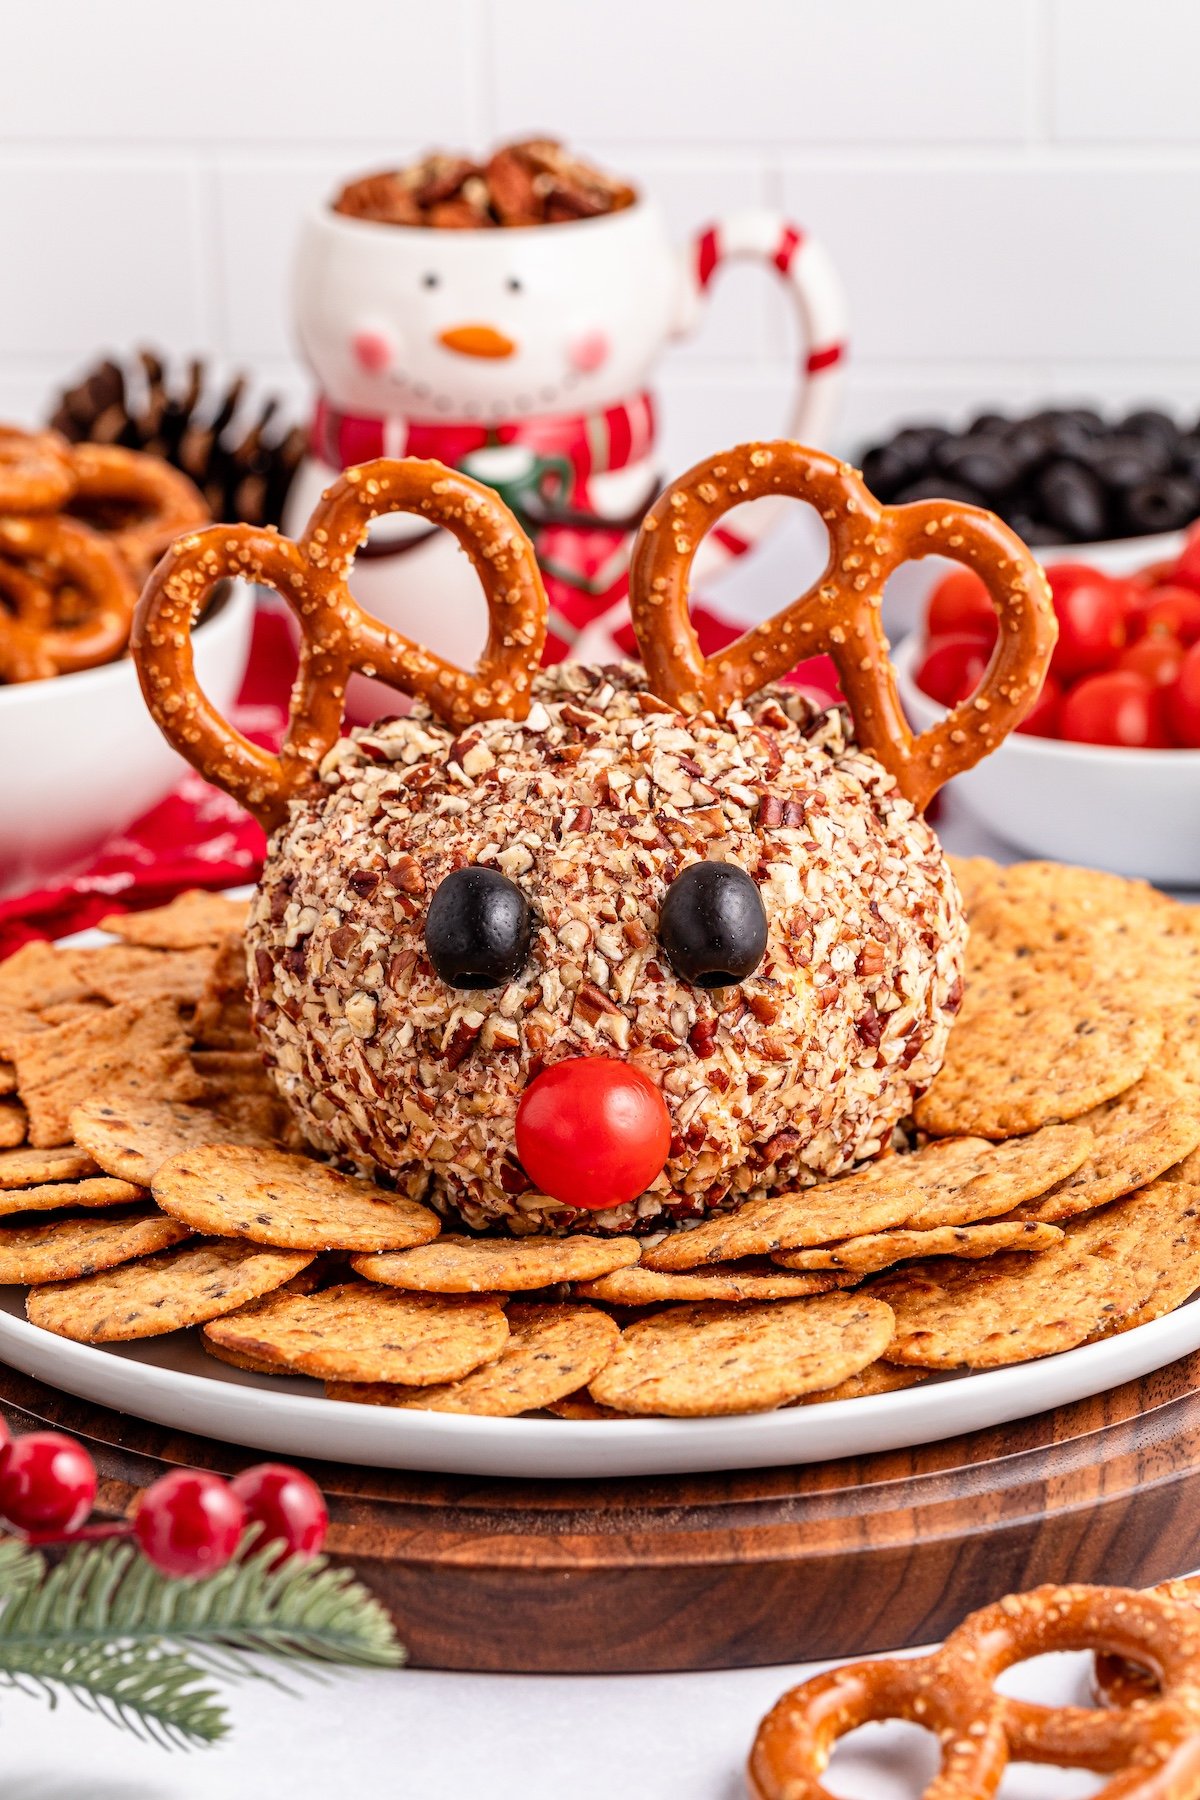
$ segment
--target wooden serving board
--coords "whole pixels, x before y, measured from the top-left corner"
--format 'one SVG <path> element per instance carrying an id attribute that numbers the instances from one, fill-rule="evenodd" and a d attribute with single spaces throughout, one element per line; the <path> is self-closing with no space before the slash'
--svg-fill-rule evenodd
<path id="1" fill-rule="evenodd" d="M 632 1672 L 735 1667 L 856 1654 L 937 1640 L 970 1610 L 1006 1592 L 1065 1578 L 1145 1585 L 1200 1565 L 1200 1352 L 1140 1381 L 1035 1418 L 922 1448 L 810 1466 L 731 1474 L 596 1481 L 520 1482 L 373 1470 L 326 1463 L 308 1465 L 331 1503 L 330 1551 L 351 1563 L 390 1607 L 415 1665 L 490 1672 Z M 14 1432 L 51 1424 L 86 1440 L 101 1473 L 100 1511 L 120 1515 L 165 1468 L 188 1463 L 233 1472 L 260 1456 L 109 1412 L 0 1367 L 0 1409 Z"/>

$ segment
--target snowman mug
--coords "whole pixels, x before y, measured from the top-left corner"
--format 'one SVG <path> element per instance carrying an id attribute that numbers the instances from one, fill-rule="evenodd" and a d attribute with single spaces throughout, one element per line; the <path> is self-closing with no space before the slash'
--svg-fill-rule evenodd
<path id="1" fill-rule="evenodd" d="M 597 217 L 528 227 L 450 230 L 392 225 L 316 209 L 303 227 L 294 274 L 294 311 L 299 343 L 319 387 L 310 456 L 292 485 L 286 529 L 307 518 L 319 494 L 345 467 L 381 455 L 432 456 L 497 488 L 533 538 L 552 606 L 548 655 L 603 661 L 633 651 L 627 604 L 627 567 L 633 532 L 664 478 L 655 460 L 655 409 L 647 384 L 663 347 L 693 329 L 712 278 L 725 260 L 756 258 L 783 280 L 796 306 L 805 352 L 788 428 L 791 436 L 820 447 L 828 442 L 846 354 L 844 307 L 837 275 L 823 247 L 773 212 L 741 211 L 700 233 L 686 254 L 674 247 L 654 202 L 641 196 L 627 208 Z M 486 629 L 477 576 L 446 533 L 401 514 L 378 523 L 355 574 L 355 595 L 370 612 L 454 661 L 469 665 Z M 788 502 L 765 500 L 726 516 L 696 558 L 698 579 L 752 547 L 779 518 Z M 355 711 L 367 715 L 371 700 L 360 688 Z"/>

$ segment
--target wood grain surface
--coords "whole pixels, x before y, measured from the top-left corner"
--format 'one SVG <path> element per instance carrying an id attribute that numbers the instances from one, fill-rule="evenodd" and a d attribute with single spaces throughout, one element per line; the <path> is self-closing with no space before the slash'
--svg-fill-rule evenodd
<path id="1" fill-rule="evenodd" d="M 808 1466 L 724 1474 L 596 1481 L 524 1482 L 308 1464 L 330 1501 L 330 1551 L 350 1561 L 391 1608 L 413 1662 L 419 1666 L 495 1672 L 631 1672 L 736 1667 L 855 1654 L 936 1640 L 969 1610 L 1008 1591 L 1064 1578 L 1144 1585 L 1200 1564 L 1200 1357 L 1199 1352 L 1138 1382 L 1028 1420 L 921 1448 Z M 119 1516 L 165 1468 L 188 1463 L 233 1473 L 260 1455 L 150 1425 L 74 1399 L 0 1366 L 0 1409 L 14 1432 L 49 1424 L 85 1439 L 101 1472 L 100 1511 Z"/>

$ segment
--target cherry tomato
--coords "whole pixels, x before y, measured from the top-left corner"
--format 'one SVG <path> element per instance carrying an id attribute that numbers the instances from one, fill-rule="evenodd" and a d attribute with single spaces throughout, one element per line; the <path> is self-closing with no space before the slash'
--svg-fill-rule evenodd
<path id="1" fill-rule="evenodd" d="M 639 1197 L 662 1170 L 669 1154 L 672 1131 L 670 1116 L 658 1086 L 636 1067 L 614 1058 L 587 1056 L 563 1059 L 542 1071 L 527 1087 L 518 1106 L 515 1127 L 517 1155 L 535 1187 L 567 1205 L 592 1210 L 608 1209 Z"/>
<path id="2" fill-rule="evenodd" d="M 1155 687 L 1169 687 L 1177 677 L 1184 654 L 1183 646 L 1174 638 L 1162 633 L 1152 633 L 1129 645 L 1121 653 L 1116 666 L 1122 670 L 1131 670 L 1146 677 Z"/>
<path id="3" fill-rule="evenodd" d="M 1088 676 L 1066 693 L 1060 711 L 1060 735 L 1065 739 L 1077 742 L 1128 747 L 1161 748 L 1170 745 L 1163 719 L 1164 707 L 1162 693 L 1143 675 L 1127 669 Z"/>
<path id="4" fill-rule="evenodd" d="M 1160 584 L 1138 599 L 1132 612 L 1143 635 L 1167 635 L 1186 647 L 1200 640 L 1200 594 L 1186 587 L 1172 584 Z"/>
<path id="5" fill-rule="evenodd" d="M 1051 672 L 1047 672 L 1040 694 L 1032 709 L 1016 727 L 1017 732 L 1045 738 L 1055 738 L 1059 736 L 1059 718 L 1062 700 L 1062 687 Z"/>
<path id="6" fill-rule="evenodd" d="M 989 645 L 994 641 L 997 630 L 996 615 L 985 584 L 979 576 L 969 569 L 961 568 L 952 571 L 941 579 L 930 595 L 927 607 L 926 630 L 929 638 L 960 634 L 981 636 Z"/>
<path id="7" fill-rule="evenodd" d="M 1173 740 L 1179 747 L 1200 748 L 1200 642 L 1190 648 L 1183 657 L 1175 683 L 1167 690 L 1165 703 L 1168 723 Z"/>
<path id="8" fill-rule="evenodd" d="M 1172 571 L 1170 579 L 1174 583 L 1200 593 L 1200 522 L 1189 529 L 1182 551 Z"/>
<path id="9" fill-rule="evenodd" d="M 925 693 L 945 707 L 953 707 L 974 692 L 981 681 L 989 659 L 989 651 L 979 637 L 960 635 L 933 638 L 926 646 L 924 655 L 915 673 L 916 684 Z"/>
<path id="10" fill-rule="evenodd" d="M 1050 566 L 1047 572 L 1059 625 L 1059 634 L 1050 665 L 1059 679 L 1068 682 L 1081 675 L 1110 667 L 1125 643 L 1125 616 L 1122 585 L 1086 565 L 1067 563 Z"/>

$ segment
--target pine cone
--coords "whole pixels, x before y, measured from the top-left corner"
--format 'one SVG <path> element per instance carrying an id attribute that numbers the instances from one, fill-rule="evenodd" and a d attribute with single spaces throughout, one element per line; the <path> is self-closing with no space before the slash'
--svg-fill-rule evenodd
<path id="1" fill-rule="evenodd" d="M 170 384 L 161 358 L 144 348 L 129 371 L 111 357 L 101 361 L 76 385 L 63 392 L 49 423 L 69 440 L 116 444 L 160 456 L 189 475 L 201 490 L 215 520 L 280 525 L 291 480 L 308 446 L 305 428 L 278 422 L 279 399 L 268 396 L 247 424 L 245 378 L 237 375 L 214 401 L 205 394 L 205 365 L 199 357 L 190 360 L 182 386 Z"/>

